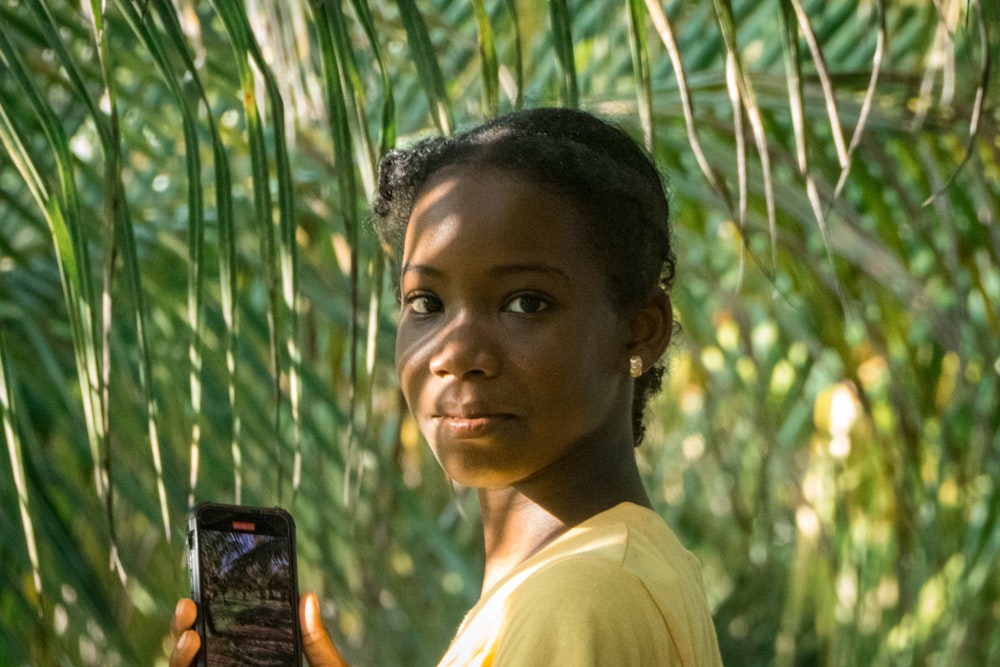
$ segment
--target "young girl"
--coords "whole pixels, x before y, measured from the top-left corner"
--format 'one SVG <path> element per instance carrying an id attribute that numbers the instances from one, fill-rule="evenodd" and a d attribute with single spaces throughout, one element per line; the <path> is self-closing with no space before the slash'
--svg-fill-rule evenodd
<path id="1" fill-rule="evenodd" d="M 669 293 L 674 273 L 667 202 L 660 176 L 646 153 L 625 132 L 582 111 L 539 108 L 502 117 L 456 137 L 426 140 L 409 150 L 392 152 L 382 162 L 374 225 L 393 259 L 400 306 L 395 363 L 406 402 L 442 468 L 455 482 L 478 489 L 486 553 L 482 597 L 465 619 L 440 665 L 721 665 L 698 565 L 651 506 L 638 472 L 634 450 L 643 437 L 643 410 L 662 382 L 662 357 L 674 327 Z M 322 627 L 316 597 L 308 593 L 300 603 L 306 657 L 312 666 L 345 664 Z M 198 648 L 193 602 L 183 599 L 174 616 L 173 635 L 178 639 L 170 665 L 187 665 Z"/>

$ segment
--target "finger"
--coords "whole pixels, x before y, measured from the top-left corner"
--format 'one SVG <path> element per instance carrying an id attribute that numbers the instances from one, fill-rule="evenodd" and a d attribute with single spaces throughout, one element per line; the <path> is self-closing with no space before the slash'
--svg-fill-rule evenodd
<path id="1" fill-rule="evenodd" d="M 304 653 L 311 667 L 349 667 L 331 640 L 324 626 L 320 615 L 318 599 L 314 593 L 307 593 L 301 597 L 299 608 Z"/>
<path id="2" fill-rule="evenodd" d="M 171 623 L 170 633 L 172 640 L 176 643 L 184 632 L 192 628 L 197 616 L 197 605 L 192 599 L 184 598 L 178 601 Z"/>
<path id="3" fill-rule="evenodd" d="M 201 645 L 201 637 L 193 630 L 187 630 L 181 634 L 169 657 L 169 667 L 188 667 L 193 661 Z"/>

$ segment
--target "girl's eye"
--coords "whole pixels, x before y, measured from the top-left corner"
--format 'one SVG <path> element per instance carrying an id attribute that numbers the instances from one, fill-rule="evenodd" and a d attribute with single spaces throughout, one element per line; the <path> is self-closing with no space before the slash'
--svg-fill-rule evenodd
<path id="1" fill-rule="evenodd" d="M 412 311 L 418 314 L 429 314 L 441 310 L 441 304 L 440 300 L 432 296 L 424 294 L 417 294 L 407 297 L 406 304 Z"/>
<path id="2" fill-rule="evenodd" d="M 540 297 L 532 295 L 519 295 L 511 300 L 507 305 L 506 309 L 510 312 L 518 314 L 535 314 L 550 308 L 549 302 Z"/>

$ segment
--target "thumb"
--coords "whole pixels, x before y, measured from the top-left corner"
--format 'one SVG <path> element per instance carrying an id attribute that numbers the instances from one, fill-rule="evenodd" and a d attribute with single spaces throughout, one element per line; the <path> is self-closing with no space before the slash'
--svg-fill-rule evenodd
<path id="1" fill-rule="evenodd" d="M 309 592 L 300 598 L 299 611 L 304 652 L 310 667 L 349 667 L 332 642 L 322 622 L 319 609 L 319 602 L 315 593 Z"/>

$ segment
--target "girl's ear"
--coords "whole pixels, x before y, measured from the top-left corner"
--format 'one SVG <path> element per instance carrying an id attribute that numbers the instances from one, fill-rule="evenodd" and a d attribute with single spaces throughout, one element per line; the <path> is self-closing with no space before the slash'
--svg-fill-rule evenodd
<path id="1" fill-rule="evenodd" d="M 665 352 L 671 339 L 674 325 L 672 307 L 669 296 L 663 290 L 657 290 L 644 303 L 637 308 L 631 318 L 628 351 L 629 356 L 640 356 L 644 370 L 650 368 Z"/>

